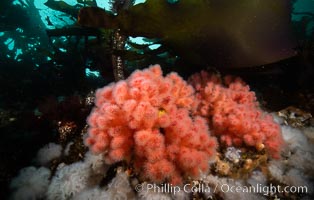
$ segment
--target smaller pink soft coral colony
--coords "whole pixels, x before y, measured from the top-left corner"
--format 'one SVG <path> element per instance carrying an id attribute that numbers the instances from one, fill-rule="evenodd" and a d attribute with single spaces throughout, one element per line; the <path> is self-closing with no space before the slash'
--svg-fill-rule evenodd
<path id="1" fill-rule="evenodd" d="M 280 126 L 274 122 L 272 116 L 264 112 L 260 109 L 254 92 L 251 92 L 249 86 L 244 83 L 241 79 L 237 78 L 235 79 L 229 76 L 225 77 L 223 82 L 215 75 L 210 75 L 206 72 L 202 71 L 202 72 L 191 76 L 189 82 L 194 86 L 199 104 L 196 114 L 207 118 L 211 129 L 215 135 L 219 137 L 220 142 L 228 146 L 241 146 L 245 145 L 254 147 L 259 150 L 265 147 L 273 158 L 280 158 L 280 149 L 283 143 Z"/>
<path id="2" fill-rule="evenodd" d="M 104 153 L 106 162 L 109 164 L 124 160 L 133 166 L 136 172 L 144 179 L 159 183 L 166 181 L 176 185 L 181 184 L 186 177 L 198 178 L 209 171 L 209 162 L 215 157 L 216 147 L 216 140 L 210 136 L 206 120 L 199 116 L 191 117 L 191 113 L 196 110 L 196 103 L 194 93 L 194 89 L 174 72 L 163 78 L 161 69 L 158 64 L 142 71 L 135 71 L 128 79 L 112 84 L 96 91 L 95 107 L 88 119 L 89 128 L 86 143 L 94 153 Z"/>

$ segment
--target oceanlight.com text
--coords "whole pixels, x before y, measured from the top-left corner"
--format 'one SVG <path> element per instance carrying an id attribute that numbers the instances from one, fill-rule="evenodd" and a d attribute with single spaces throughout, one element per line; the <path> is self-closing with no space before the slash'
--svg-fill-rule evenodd
<path id="1" fill-rule="evenodd" d="M 279 193 L 297 193 L 304 194 L 308 192 L 308 190 L 307 186 L 290 186 L 272 185 L 274 184 L 266 185 L 259 184 L 255 185 L 245 186 L 222 184 L 219 188 L 221 192 L 226 193 L 226 192 L 237 193 L 241 192 L 246 193 L 260 193 L 264 195 L 269 195 Z"/>

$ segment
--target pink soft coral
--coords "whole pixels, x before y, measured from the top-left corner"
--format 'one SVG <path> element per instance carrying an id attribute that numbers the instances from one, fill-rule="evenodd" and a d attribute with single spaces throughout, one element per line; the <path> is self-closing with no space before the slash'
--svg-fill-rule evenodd
<path id="1" fill-rule="evenodd" d="M 250 90 L 249 86 L 244 83 L 241 79 L 228 76 L 222 81 L 218 76 L 209 74 L 203 71 L 190 77 L 190 83 L 194 86 L 199 104 L 196 114 L 207 118 L 210 125 L 213 130 L 214 134 L 218 136 L 221 142 L 228 146 L 234 145 L 239 146 L 243 145 L 256 147 L 258 149 L 266 147 L 270 155 L 275 158 L 279 158 L 280 154 L 280 149 L 283 143 L 280 126 L 274 122 L 272 116 L 262 111 L 257 103 L 255 93 Z"/>
<path id="2" fill-rule="evenodd" d="M 105 160 L 109 164 L 124 160 L 131 164 L 139 175 L 144 179 L 159 183 L 161 182 L 168 181 L 173 184 L 181 184 L 186 177 L 193 177 L 197 178 L 203 173 L 207 173 L 209 169 L 209 161 L 215 156 L 216 140 L 210 137 L 206 120 L 200 117 L 191 118 L 190 113 L 196 109 L 194 89 L 174 72 L 163 78 L 160 66 L 156 65 L 142 71 L 135 71 L 128 79 L 112 84 L 96 91 L 95 107 L 87 120 L 89 125 L 88 136 L 85 141 L 86 143 L 94 153 L 101 153 L 105 152 Z"/>

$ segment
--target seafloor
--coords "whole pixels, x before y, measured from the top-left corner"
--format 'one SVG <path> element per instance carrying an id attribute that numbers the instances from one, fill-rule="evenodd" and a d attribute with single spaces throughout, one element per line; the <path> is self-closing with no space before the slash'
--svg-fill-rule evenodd
<path id="1" fill-rule="evenodd" d="M 37 103 L 36 95 L 32 93 L 28 93 L 24 90 L 23 98 L 17 93 L 1 94 L 2 99 L 12 98 L 13 101 L 1 110 L 1 122 L 0 126 L 1 130 L 1 167 L 0 172 L 1 188 L 1 196 L 8 197 L 12 190 L 9 190 L 8 186 L 13 177 L 17 176 L 18 171 L 22 168 L 30 165 L 39 166 L 34 159 L 37 151 L 45 145 L 51 142 L 58 143 L 64 147 L 70 141 L 75 143 L 76 147 L 71 149 L 71 155 L 66 158 L 54 159 L 49 165 L 52 172 L 56 171 L 58 165 L 61 162 L 68 164 L 81 160 L 84 156 L 86 149 L 78 137 L 86 133 L 85 124 L 85 117 L 89 114 L 91 107 L 93 98 L 93 94 L 85 92 L 78 92 L 74 95 L 62 96 L 62 100 L 57 101 L 54 97 L 46 97 L 38 107 L 38 111 L 30 109 L 33 105 Z M 281 124 L 283 130 L 293 129 L 298 134 L 302 134 L 299 138 L 307 138 L 308 142 L 306 145 L 310 145 L 314 140 L 314 122 L 313 117 L 314 105 L 313 86 L 310 81 L 314 79 L 313 74 L 305 74 L 292 67 L 286 67 L 278 67 L 276 71 L 258 70 L 237 71 L 233 73 L 242 77 L 250 86 L 257 96 L 262 108 L 276 116 Z M 266 180 L 259 182 L 263 184 L 271 182 L 282 185 L 293 184 L 297 184 L 286 180 L 295 179 L 299 172 L 290 176 L 286 174 L 278 174 L 285 180 L 281 180 L 278 177 L 266 176 Z M 262 197 L 268 199 L 303 199 L 303 197 L 310 198 L 309 194 L 278 193 Z M 231 184 L 239 184 L 224 180 L 226 172 L 225 165 L 229 164 L 224 162 L 222 157 L 217 167 L 215 174 L 221 175 L 221 179 L 209 180 L 213 183 L 222 184 L 226 183 Z M 311 188 L 313 181 L 313 167 L 300 168 L 306 171 L 301 171 L 302 177 L 298 184 L 308 184 Z M 116 171 L 120 166 L 120 170 L 129 168 L 123 164 L 111 167 L 102 181 L 102 186 L 108 184 L 115 176 Z M 233 197 L 214 194 L 207 196 L 196 192 L 188 197 L 194 199 L 217 199 L 224 198 L 228 199 Z M 308 154 L 304 156 L 311 156 L 304 159 L 300 158 L 299 162 L 313 162 L 313 151 L 309 150 Z M 299 170 L 302 163 L 294 163 L 290 168 Z M 278 164 L 271 163 L 269 160 L 264 160 L 269 165 L 277 166 Z M 23 79 L 18 82 L 28 82 Z M 11 85 L 12 90 L 18 90 Z M 255 197 L 242 197 L 245 198 L 257 198 Z M 130 176 L 134 182 L 134 176 Z M 293 142 L 298 142 L 297 138 Z M 296 151 L 299 156 L 303 156 Z M 255 169 L 260 169 L 257 165 Z M 298 145 L 303 145 L 302 142 Z"/>

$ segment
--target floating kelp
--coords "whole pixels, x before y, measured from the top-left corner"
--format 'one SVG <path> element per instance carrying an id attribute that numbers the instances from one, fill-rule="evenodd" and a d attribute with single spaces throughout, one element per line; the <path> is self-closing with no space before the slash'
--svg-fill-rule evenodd
<path id="1" fill-rule="evenodd" d="M 223 0 L 205 1 L 181 0 L 175 4 L 171 4 L 166 1 L 157 1 L 149 0 L 145 3 L 136 5 L 126 10 L 122 10 L 115 16 L 99 8 L 93 7 L 84 8 L 80 10 L 78 21 L 81 25 L 90 27 L 115 29 L 119 28 L 125 35 L 134 36 L 142 36 L 150 38 L 161 38 L 161 43 L 172 50 L 184 60 L 195 65 L 212 65 L 218 67 L 243 67 L 259 65 L 270 63 L 293 56 L 295 53 L 293 49 L 294 45 L 294 41 L 291 35 L 290 26 L 290 5 L 288 1 L 282 0 L 277 1 L 267 0 L 262 1 L 254 0 Z"/>
<path id="2" fill-rule="evenodd" d="M 79 8 L 80 7 L 72 6 L 63 1 L 59 1 L 47 0 L 49 1 L 45 2 L 45 5 L 50 8 L 54 10 L 60 11 L 68 14 L 74 17 L 78 16 L 77 15 L 77 11 Z"/>

